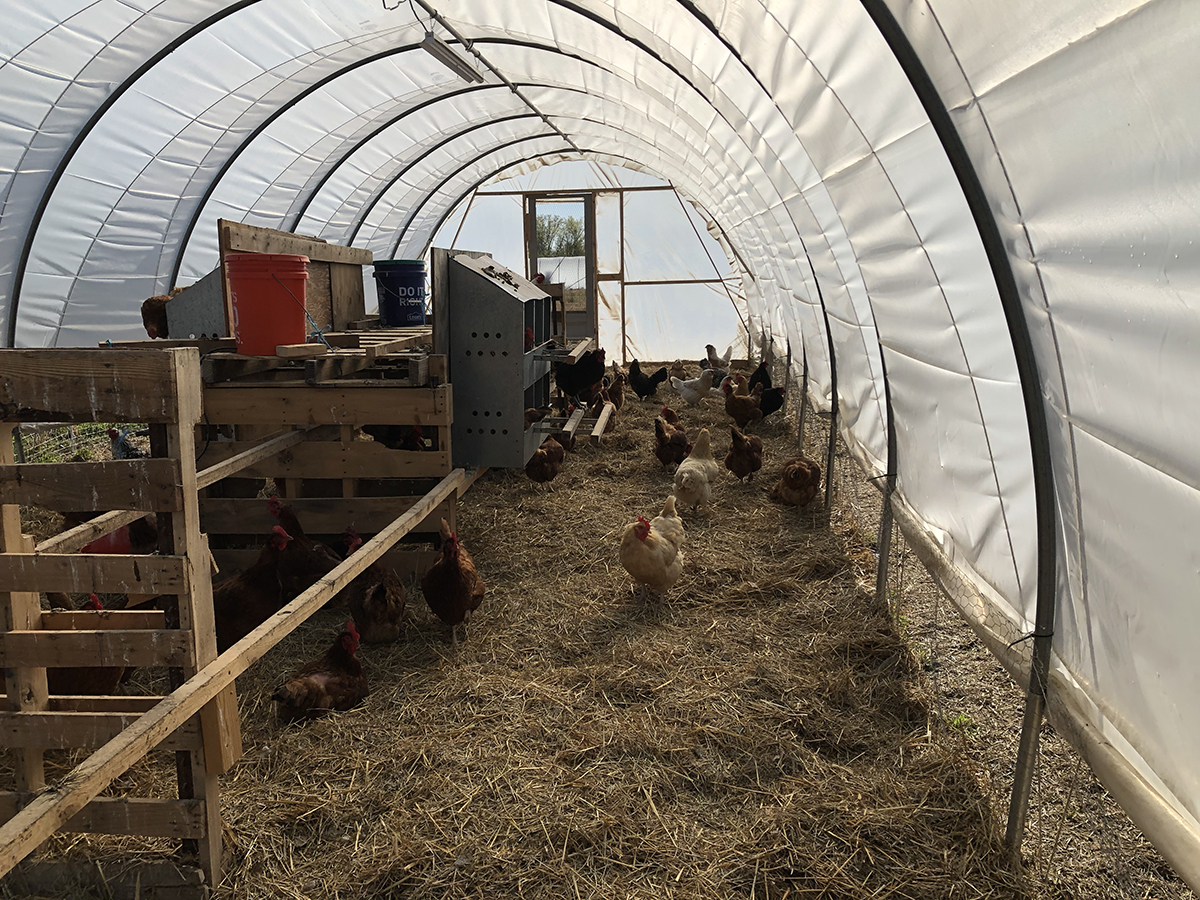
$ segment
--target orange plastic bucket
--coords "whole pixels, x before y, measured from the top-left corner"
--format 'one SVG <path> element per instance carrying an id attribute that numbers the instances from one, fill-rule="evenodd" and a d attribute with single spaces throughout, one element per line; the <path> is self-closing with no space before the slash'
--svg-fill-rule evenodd
<path id="1" fill-rule="evenodd" d="M 243 355 L 275 356 L 277 345 L 305 343 L 307 335 L 305 313 L 307 270 L 308 257 L 300 255 L 247 253 L 230 254 L 225 261 L 231 296 L 232 322 L 237 352 Z"/>

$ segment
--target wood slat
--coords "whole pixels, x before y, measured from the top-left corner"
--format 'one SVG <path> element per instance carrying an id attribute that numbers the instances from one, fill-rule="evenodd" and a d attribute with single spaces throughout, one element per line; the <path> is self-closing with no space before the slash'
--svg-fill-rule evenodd
<path id="1" fill-rule="evenodd" d="M 160 666 L 182 667 L 195 662 L 191 631 L 175 629 L 151 630 L 144 629 L 124 630 L 97 629 L 88 631 L 12 631 L 0 633 L 0 662 L 7 667 L 85 667 Z"/>
<path id="2" fill-rule="evenodd" d="M 175 422 L 180 414 L 177 404 L 172 353 L 198 353 L 194 348 L 178 348 L 164 351 L 59 349 L 53 350 L 0 350 L 0 369 L 5 375 L 0 381 L 0 420 L 31 422 Z M 199 412 L 199 404 L 188 401 L 185 406 Z M 198 391 L 198 385 L 191 387 L 180 385 L 181 391 Z"/>
<path id="3" fill-rule="evenodd" d="M 204 393 L 205 415 L 212 424 L 237 424 L 328 425 L 395 424 L 448 425 L 452 423 L 452 398 L 450 384 L 432 388 L 397 387 L 378 383 L 348 387 L 343 384 L 282 384 L 269 386 L 232 382 L 206 386 Z"/>
<path id="4" fill-rule="evenodd" d="M 92 754 L 61 781 L 55 791 L 40 795 L 0 828 L 0 877 L 7 873 L 115 779 L 215 697 L 234 683 L 234 679 L 295 629 L 442 502 L 455 495 L 465 479 L 464 470 L 456 469 L 433 489 L 420 504 L 398 518 L 336 568 L 213 661 L 109 743 Z"/>
<path id="5" fill-rule="evenodd" d="M 228 249 L 233 251 L 278 254 L 291 254 L 308 256 L 310 260 L 357 265 L 370 265 L 373 261 L 372 251 L 328 243 L 304 236 L 245 224 L 219 218 L 218 229 L 228 229 Z"/>
<path id="6" fill-rule="evenodd" d="M 203 801 L 166 799 L 97 797 L 63 825 L 62 831 L 77 833 L 123 834 L 177 839 L 201 837 L 206 833 L 203 812 Z M 34 795 L 0 791 L 0 822 L 9 821 Z"/>
<path id="7" fill-rule="evenodd" d="M 393 570 L 403 578 L 423 575 L 440 555 L 440 551 L 409 549 L 409 544 L 402 547 L 396 547 L 384 554 L 379 561 L 383 567 Z M 252 549 L 226 549 L 213 551 L 222 569 L 223 576 L 237 574 L 246 570 L 255 562 L 260 554 L 260 550 Z"/>
<path id="8" fill-rule="evenodd" d="M 260 442 L 236 442 L 237 450 L 231 453 L 225 450 L 235 444 L 221 442 L 210 446 L 205 455 L 209 466 L 196 474 L 197 489 L 203 489 L 226 477 L 242 472 L 247 477 L 262 477 L 245 474 L 243 470 L 250 469 L 257 463 L 275 456 L 304 441 L 309 431 L 297 429 Z"/>
<path id="9" fill-rule="evenodd" d="M 110 510 L 174 511 L 182 508 L 183 499 L 178 461 L 171 459 L 132 459 L 77 463 L 36 463 L 0 466 L 0 502 L 39 506 L 58 511 L 99 509 Z"/>
<path id="10" fill-rule="evenodd" d="M 78 550 L 97 538 L 110 533 L 144 516 L 144 511 L 123 511 L 119 510 L 102 514 L 71 529 L 54 536 L 36 545 L 35 553 L 70 553 Z"/>
<path id="11" fill-rule="evenodd" d="M 82 610 L 72 611 L 54 610 L 41 612 L 41 625 L 43 630 L 89 631 L 94 630 L 126 630 L 147 629 L 160 630 L 165 629 L 165 613 L 161 610 Z"/>
<path id="12" fill-rule="evenodd" d="M 420 502 L 422 497 L 408 497 L 297 498 L 286 500 L 295 512 L 306 534 L 341 534 L 349 525 L 362 534 L 379 532 L 398 515 Z M 202 528 L 208 534 L 243 534 L 256 535 L 269 534 L 278 521 L 271 516 L 264 501 L 251 498 L 207 498 L 199 500 Z M 420 532 L 438 531 L 440 517 L 448 515 L 454 501 L 448 501 L 439 505 L 412 530 Z"/>
<path id="13" fill-rule="evenodd" d="M 348 328 L 350 322 L 362 318 L 365 314 L 365 301 L 363 275 L 361 265 L 330 262 L 330 281 L 333 327 L 339 330 Z"/>
<path id="14" fill-rule="evenodd" d="M 7 554 L 0 554 L 0 591 L 42 591 L 116 593 L 182 594 L 188 590 L 189 582 L 186 561 L 179 557 L 111 554 Z"/>
<path id="15" fill-rule="evenodd" d="M 238 472 L 243 477 L 268 478 L 397 478 L 444 477 L 452 468 L 449 453 L 438 451 L 416 451 L 393 450 L 375 441 L 307 441 Z M 224 442 L 210 445 L 204 460 L 219 461 L 233 456 L 254 445 L 246 442 Z"/>
<path id="16" fill-rule="evenodd" d="M 49 698 L 49 710 L 65 712 L 120 712 L 141 714 L 147 712 L 163 699 L 162 696 L 142 695 L 54 695 Z"/>
<path id="17" fill-rule="evenodd" d="M 324 355 L 330 351 L 327 347 L 319 343 L 306 343 L 302 344 L 277 345 L 275 355 L 283 359 L 306 359 L 311 357 Z"/>
<path id="18" fill-rule="evenodd" d="M 590 436 L 590 444 L 597 447 L 600 443 L 600 439 L 604 432 L 613 414 L 615 414 L 615 404 L 606 401 L 600 415 L 597 419 Z"/>
<path id="19" fill-rule="evenodd" d="M 0 746 L 15 748 L 33 747 L 51 749 L 100 749 L 147 714 L 115 712 L 0 712 Z M 158 745 L 159 750 L 201 750 L 200 729 L 195 718 L 190 717 Z"/>

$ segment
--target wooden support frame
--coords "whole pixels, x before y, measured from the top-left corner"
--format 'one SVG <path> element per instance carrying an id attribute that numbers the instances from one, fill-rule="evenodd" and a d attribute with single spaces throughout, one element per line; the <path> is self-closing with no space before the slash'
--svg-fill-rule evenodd
<path id="1" fill-rule="evenodd" d="M 441 502 L 456 494 L 467 479 L 464 470 L 456 469 L 447 476 L 418 504 L 390 524 L 345 561 L 202 669 L 73 770 L 53 792 L 41 793 L 0 828 L 0 877 L 8 872 L 55 831 L 67 825 L 103 789 L 133 764 L 233 685 L 234 679 L 297 627 L 394 544 Z M 212 840 L 212 802 L 206 822 L 206 840 Z"/>

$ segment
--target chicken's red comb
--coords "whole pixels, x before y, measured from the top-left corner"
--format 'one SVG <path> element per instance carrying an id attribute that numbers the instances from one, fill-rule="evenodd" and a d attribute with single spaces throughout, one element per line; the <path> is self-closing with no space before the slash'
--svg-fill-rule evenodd
<path id="1" fill-rule="evenodd" d="M 89 607 L 94 610 L 102 610 L 104 609 L 103 605 L 98 597 L 95 593 L 89 593 Z"/>
<path id="2" fill-rule="evenodd" d="M 640 514 L 637 518 L 639 524 L 649 527 L 650 523 L 648 519 L 641 515 Z"/>
<path id="3" fill-rule="evenodd" d="M 292 540 L 292 536 L 281 526 L 275 525 L 272 530 L 274 534 L 283 538 L 286 540 Z"/>
<path id="4" fill-rule="evenodd" d="M 356 639 L 360 638 L 357 630 L 353 619 L 347 621 L 343 629 Z"/>
<path id="5" fill-rule="evenodd" d="M 278 518 L 283 505 L 278 495 L 272 495 L 268 500 L 268 510 L 274 517 Z"/>

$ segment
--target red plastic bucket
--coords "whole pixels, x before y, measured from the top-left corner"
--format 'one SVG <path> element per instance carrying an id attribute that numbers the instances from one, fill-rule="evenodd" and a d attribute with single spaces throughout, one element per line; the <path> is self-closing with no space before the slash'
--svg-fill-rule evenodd
<path id="1" fill-rule="evenodd" d="M 245 355 L 275 356 L 277 345 L 305 343 L 307 335 L 305 313 L 307 270 L 308 257 L 300 255 L 247 253 L 227 255 L 226 268 L 230 287 L 233 329 L 238 354 Z"/>

